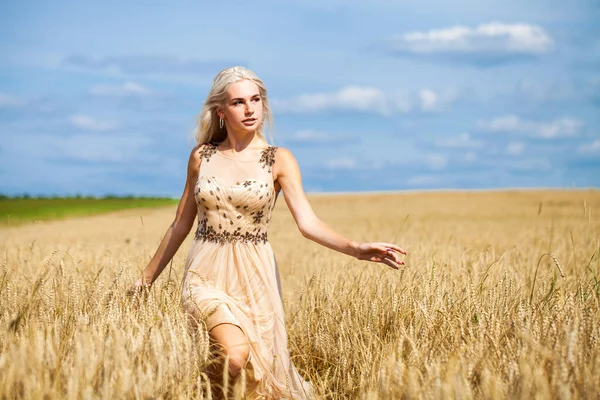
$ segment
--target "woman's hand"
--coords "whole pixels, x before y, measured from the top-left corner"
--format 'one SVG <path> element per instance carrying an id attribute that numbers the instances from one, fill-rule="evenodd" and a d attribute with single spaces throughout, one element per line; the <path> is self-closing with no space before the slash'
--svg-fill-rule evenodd
<path id="1" fill-rule="evenodd" d="M 398 269 L 400 265 L 404 265 L 404 262 L 400 258 L 400 254 L 406 255 L 407 253 L 402 249 L 394 244 L 377 242 L 378 243 L 362 243 L 358 245 L 356 258 L 360 260 L 364 260 L 383 263 L 394 269 Z"/>
<path id="2" fill-rule="evenodd" d="M 151 283 L 148 283 L 142 280 L 142 278 L 139 278 L 126 292 L 127 297 L 128 296 L 134 296 L 132 295 L 146 293 L 149 288 L 151 287 Z"/>

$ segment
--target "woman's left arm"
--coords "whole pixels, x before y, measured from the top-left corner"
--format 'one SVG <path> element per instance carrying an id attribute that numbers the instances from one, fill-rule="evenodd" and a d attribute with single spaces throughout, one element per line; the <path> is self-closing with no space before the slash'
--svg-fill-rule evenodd
<path id="1" fill-rule="evenodd" d="M 275 179 L 280 185 L 283 191 L 285 201 L 299 229 L 303 236 L 322 245 L 342 253 L 353 256 L 357 259 L 383 263 L 395 269 L 404 264 L 399 255 L 407 253 L 395 244 L 378 242 L 374 243 L 359 243 L 351 240 L 337 233 L 316 216 L 306 197 L 302 186 L 301 175 L 297 162 L 290 151 L 280 147 L 275 154 L 274 173 Z"/>

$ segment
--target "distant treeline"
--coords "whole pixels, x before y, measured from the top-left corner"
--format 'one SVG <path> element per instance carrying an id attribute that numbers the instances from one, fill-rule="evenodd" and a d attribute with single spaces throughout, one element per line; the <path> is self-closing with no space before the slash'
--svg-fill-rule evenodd
<path id="1" fill-rule="evenodd" d="M 110 194 L 102 196 L 83 195 L 79 194 L 69 196 L 47 195 L 32 195 L 25 193 L 26 194 L 15 195 L 9 196 L 11 195 L 0 194 L 0 200 L 12 200 L 29 199 L 33 200 L 37 199 L 44 200 L 67 200 L 71 199 L 102 200 L 111 199 L 134 200 L 170 200 L 174 198 L 170 197 L 143 196 L 129 195 L 118 195 Z"/>
<path id="2" fill-rule="evenodd" d="M 51 196 L 39 196 L 35 197 L 26 194 L 18 196 L 0 196 L 0 225 L 11 225 L 35 221 L 55 219 L 78 216 L 85 216 L 127 209 L 172 206 L 178 203 L 178 199 L 162 197 L 143 197 L 130 195 L 126 196 L 107 195 L 102 197 L 86 196 L 78 195 L 69 197 Z"/>

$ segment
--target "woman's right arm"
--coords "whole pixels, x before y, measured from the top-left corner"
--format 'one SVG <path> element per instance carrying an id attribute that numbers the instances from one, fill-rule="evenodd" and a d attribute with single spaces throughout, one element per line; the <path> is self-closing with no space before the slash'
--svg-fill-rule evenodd
<path id="1" fill-rule="evenodd" d="M 136 282 L 131 290 L 134 290 L 142 286 L 152 284 L 158 277 L 169 262 L 173 257 L 192 228 L 197 212 L 197 208 L 195 198 L 195 185 L 197 181 L 199 168 L 201 160 L 198 150 L 200 146 L 196 146 L 191 152 L 188 163 L 187 176 L 185 187 L 177 209 L 175 217 L 172 223 L 167 230 L 156 252 L 145 268 L 141 276 Z"/>

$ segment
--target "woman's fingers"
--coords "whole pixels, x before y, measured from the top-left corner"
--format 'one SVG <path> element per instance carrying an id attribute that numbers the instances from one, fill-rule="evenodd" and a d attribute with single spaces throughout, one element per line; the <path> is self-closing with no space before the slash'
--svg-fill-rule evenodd
<path id="1" fill-rule="evenodd" d="M 374 244 L 378 249 L 385 250 L 393 250 L 405 255 L 407 255 L 406 251 L 400 247 L 392 243 L 374 243 Z"/>
<path id="2" fill-rule="evenodd" d="M 401 260 L 399 255 L 396 253 L 390 250 L 387 250 L 387 254 L 393 258 L 395 262 L 400 263 L 398 264 L 403 264 L 402 260 Z"/>
<path id="3" fill-rule="evenodd" d="M 380 262 L 384 263 L 392 268 L 397 270 L 399 268 L 393 261 L 388 258 L 385 258 Z"/>
<path id="4" fill-rule="evenodd" d="M 135 284 L 126 291 L 126 295 L 129 296 L 133 296 L 137 294 L 145 294 L 149 292 L 150 288 L 151 285 L 147 284 L 138 285 L 137 281 Z"/>
<path id="5" fill-rule="evenodd" d="M 371 260 L 372 261 L 384 263 L 397 270 L 400 266 L 404 265 L 404 262 L 400 260 L 398 256 L 396 254 L 390 253 L 385 253 L 382 255 L 380 255 L 372 257 Z"/>
<path id="6" fill-rule="evenodd" d="M 389 244 L 385 243 L 387 244 L 383 244 L 390 249 L 397 251 L 402 254 L 407 255 L 407 252 L 398 246 L 394 244 Z"/>
<path id="7" fill-rule="evenodd" d="M 399 265 L 404 265 L 404 262 L 401 260 L 395 255 L 392 260 L 394 262 Z"/>
<path id="8" fill-rule="evenodd" d="M 360 258 L 376 262 L 384 263 L 392 268 L 396 269 L 405 264 L 401 259 L 400 254 L 406 255 L 407 253 L 397 245 L 389 243 L 363 243 L 362 247 L 363 249 L 363 254 Z"/>

